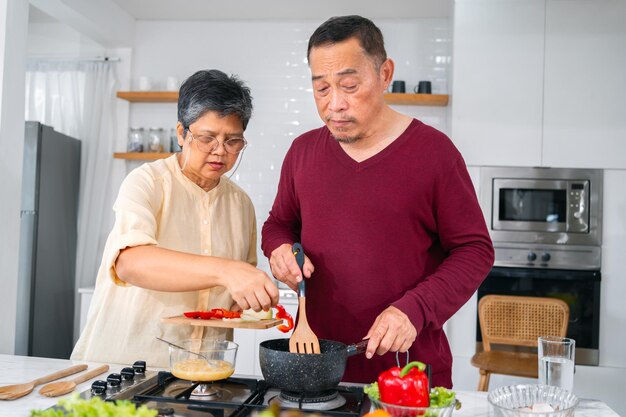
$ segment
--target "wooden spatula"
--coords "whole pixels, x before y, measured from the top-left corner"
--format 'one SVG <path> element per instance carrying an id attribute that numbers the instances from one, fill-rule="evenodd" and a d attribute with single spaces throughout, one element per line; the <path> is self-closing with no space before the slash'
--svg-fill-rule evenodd
<path id="1" fill-rule="evenodd" d="M 85 364 L 77 365 L 53 373 L 34 380 L 28 383 L 11 385 L 0 387 L 0 400 L 14 400 L 22 397 L 33 391 L 34 387 L 58 379 L 83 371 L 89 367 Z"/>
<path id="2" fill-rule="evenodd" d="M 54 397 L 71 393 L 76 387 L 79 384 L 97 376 L 109 370 L 109 365 L 103 365 L 92 370 L 80 375 L 72 380 L 55 382 L 47 384 L 40 389 L 39 393 L 45 396 Z"/>
<path id="3" fill-rule="evenodd" d="M 297 262 L 302 274 L 302 280 L 298 286 L 298 299 L 299 303 L 298 312 L 298 323 L 294 330 L 290 339 L 289 346 L 290 352 L 294 353 L 309 354 L 319 354 L 321 351 L 319 341 L 317 337 L 310 327 L 307 320 L 306 311 L 305 280 L 303 271 L 304 259 L 304 252 L 300 243 L 295 243 L 292 247 Z"/>

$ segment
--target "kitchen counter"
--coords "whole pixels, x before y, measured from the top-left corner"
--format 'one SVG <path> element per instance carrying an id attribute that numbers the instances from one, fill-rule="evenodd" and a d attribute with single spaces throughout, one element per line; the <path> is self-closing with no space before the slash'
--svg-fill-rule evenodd
<path id="1" fill-rule="evenodd" d="M 90 370 L 102 365 L 101 363 L 45 358 L 20 356 L 0 354 L 0 386 L 29 382 L 35 379 L 69 367 L 78 364 L 87 363 Z M 28 417 L 32 409 L 46 409 L 57 403 L 61 397 L 51 398 L 39 394 L 40 384 L 31 393 L 19 399 L 11 401 L 0 401 L 0 417 Z M 113 372 L 119 372 L 123 368 L 130 365 L 118 365 L 110 364 L 110 369 L 101 375 L 77 386 L 75 392 L 81 392 L 90 388 L 92 382 L 97 379 L 106 379 L 106 376 Z M 61 379 L 63 380 L 75 378 L 78 374 Z"/>
<path id="2" fill-rule="evenodd" d="M 66 360 L 8 355 L 0 355 L 0 386 L 28 382 L 45 375 L 82 362 L 77 362 Z M 37 392 L 40 387 L 36 387 L 29 395 L 13 401 L 0 401 L 0 417 L 29 417 L 31 409 L 45 409 L 55 404 L 62 397 L 52 398 L 44 397 Z M 457 395 L 462 404 L 461 410 L 455 411 L 452 417 L 464 417 L 485 416 L 489 415 L 489 406 L 486 398 L 488 393 L 467 391 L 458 391 Z M 590 400 L 581 400 L 579 406 L 576 410 L 576 417 L 620 417 L 602 401 Z M 120 365 L 112 364 L 108 372 L 94 379 L 81 384 L 77 387 L 76 392 L 81 392 L 90 388 L 91 382 L 96 379 L 104 379 L 110 372 L 118 372 L 124 367 L 129 365 Z M 90 370 L 101 364 L 88 362 Z M 69 379 L 75 377 L 70 375 Z"/>

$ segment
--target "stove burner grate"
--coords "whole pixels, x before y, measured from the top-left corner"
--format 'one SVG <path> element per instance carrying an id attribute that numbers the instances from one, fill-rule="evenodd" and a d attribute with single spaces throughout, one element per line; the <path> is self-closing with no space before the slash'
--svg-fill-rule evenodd
<path id="1" fill-rule="evenodd" d="M 338 395 L 338 391 L 333 389 L 314 393 L 302 393 L 290 391 L 281 391 L 280 397 L 285 400 L 294 402 L 311 403 L 315 403 L 326 402 L 334 400 Z"/>
<path id="2" fill-rule="evenodd" d="M 327 411 L 336 409 L 346 404 L 346 398 L 337 391 L 332 389 L 326 391 L 314 393 L 304 393 L 285 391 L 281 391 L 280 394 L 272 398 L 268 403 L 278 403 L 281 407 L 298 409 Z"/>

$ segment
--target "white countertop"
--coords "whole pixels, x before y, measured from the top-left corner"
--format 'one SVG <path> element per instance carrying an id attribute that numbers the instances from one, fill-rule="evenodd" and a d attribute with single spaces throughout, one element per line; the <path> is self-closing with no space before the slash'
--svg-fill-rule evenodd
<path id="1" fill-rule="evenodd" d="M 29 382 L 37 378 L 82 362 L 78 362 L 66 360 L 8 355 L 0 354 L 0 386 Z M 37 392 L 40 387 L 36 387 L 33 392 L 24 397 L 11 401 L 0 401 L 0 417 L 28 417 L 32 409 L 45 409 L 55 404 L 62 397 L 52 398 L 44 397 Z M 489 416 L 490 412 L 487 400 L 487 392 L 457 391 L 457 397 L 462 403 L 462 408 L 453 413 L 453 417 L 462 417 Z M 588 400 L 581 400 L 580 404 L 575 413 L 576 417 L 620 417 L 602 401 Z M 130 365 L 122 365 L 110 364 L 110 370 L 100 376 L 79 385 L 75 391 L 81 392 L 90 388 L 91 382 L 96 379 L 105 379 L 109 373 L 118 372 L 124 367 Z M 89 362 L 89 370 L 101 364 Z M 66 379 L 75 377 L 71 376 Z"/>
<path id="2" fill-rule="evenodd" d="M 87 363 L 90 370 L 102 365 L 101 363 L 74 361 L 46 358 L 20 356 L 0 354 L 0 386 L 29 382 L 41 377 L 77 364 Z M 46 409 L 57 403 L 61 397 L 51 398 L 41 395 L 38 391 L 42 386 L 38 386 L 28 395 L 13 401 L 0 401 L 0 417 L 28 417 L 32 409 Z M 81 392 L 90 388 L 92 382 L 98 379 L 105 379 L 110 373 L 119 372 L 128 365 L 111 365 L 108 371 L 88 381 L 78 385 L 75 392 Z M 63 380 L 75 378 L 78 374 L 63 378 Z"/>

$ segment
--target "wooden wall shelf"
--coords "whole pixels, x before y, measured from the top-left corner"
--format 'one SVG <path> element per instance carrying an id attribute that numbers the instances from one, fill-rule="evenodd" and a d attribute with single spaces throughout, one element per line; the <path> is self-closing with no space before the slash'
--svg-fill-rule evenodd
<path id="1" fill-rule="evenodd" d="M 117 159 L 136 160 L 154 160 L 166 158 L 174 154 L 173 153 L 165 152 L 160 153 L 144 152 L 129 152 L 125 153 L 114 153 L 113 157 Z"/>
<path id="2" fill-rule="evenodd" d="M 388 104 L 407 105 L 438 106 L 448 106 L 449 95 L 441 94 L 424 94 L 402 93 L 385 93 L 385 99 Z M 121 91 L 117 93 L 117 97 L 132 102 L 144 102 L 148 103 L 165 102 L 177 102 L 178 98 L 178 92 L 174 91 Z"/>
<path id="3" fill-rule="evenodd" d="M 425 94 L 403 93 L 385 93 L 385 100 L 388 104 L 409 105 L 436 106 L 447 106 L 448 104 L 449 96 L 441 94 Z"/>
<path id="4" fill-rule="evenodd" d="M 118 98 L 126 100 L 130 102 L 144 102 L 148 103 L 165 102 L 178 102 L 178 91 L 120 91 L 116 93 Z"/>

